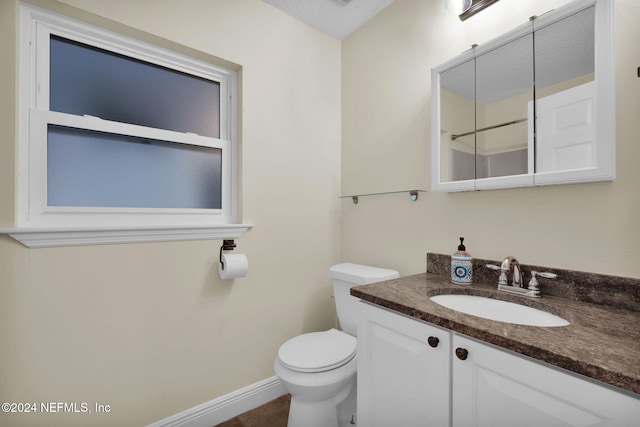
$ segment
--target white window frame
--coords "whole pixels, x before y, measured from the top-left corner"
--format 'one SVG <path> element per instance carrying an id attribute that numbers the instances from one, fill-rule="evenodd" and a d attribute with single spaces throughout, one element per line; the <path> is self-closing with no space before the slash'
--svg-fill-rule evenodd
<path id="1" fill-rule="evenodd" d="M 30 5 L 20 4 L 19 160 L 17 228 L 0 231 L 9 234 L 29 247 L 169 240 L 189 240 L 205 238 L 237 238 L 253 225 L 237 223 L 237 187 L 236 98 L 237 76 L 235 72 L 164 49 Z M 222 149 L 222 198 L 221 209 L 180 209 L 63 207 L 47 206 L 47 129 L 49 124 L 158 140 L 217 148 Z M 89 116 L 81 116 L 49 111 L 49 51 L 51 34 L 220 83 L 220 139 L 116 122 Z"/>

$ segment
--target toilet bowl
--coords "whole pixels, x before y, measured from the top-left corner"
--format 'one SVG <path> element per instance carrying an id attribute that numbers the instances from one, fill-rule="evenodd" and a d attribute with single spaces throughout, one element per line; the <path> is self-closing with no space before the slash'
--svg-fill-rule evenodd
<path id="1" fill-rule="evenodd" d="M 312 427 L 337 427 L 350 421 L 348 418 L 355 413 L 355 395 L 357 366 L 356 338 L 335 329 L 305 334 L 293 338 L 281 346 L 274 367 L 276 374 L 291 397 L 288 426 L 293 427 L 303 426 Z M 337 409 L 340 404 L 352 406 L 344 411 L 342 423 Z"/>
<path id="2" fill-rule="evenodd" d="M 356 409 L 357 339 L 356 341 L 358 311 L 357 304 L 359 300 L 350 295 L 350 287 L 399 277 L 398 271 L 347 263 L 331 266 L 330 273 L 333 284 L 337 313 L 343 331 L 332 329 L 326 331 L 306 333 L 290 339 L 280 347 L 274 366 L 274 370 L 284 388 L 291 396 L 288 427 L 346 427 L 354 420 Z"/>

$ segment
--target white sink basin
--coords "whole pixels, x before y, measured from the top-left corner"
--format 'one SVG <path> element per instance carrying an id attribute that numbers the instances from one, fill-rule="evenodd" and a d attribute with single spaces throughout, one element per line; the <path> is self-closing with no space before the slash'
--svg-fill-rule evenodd
<path id="1" fill-rule="evenodd" d="M 471 295 L 450 294 L 434 296 L 430 298 L 434 302 L 451 309 L 468 314 L 492 320 L 522 325 L 552 327 L 565 326 L 571 323 L 560 317 L 544 311 L 514 303 L 483 297 Z"/>

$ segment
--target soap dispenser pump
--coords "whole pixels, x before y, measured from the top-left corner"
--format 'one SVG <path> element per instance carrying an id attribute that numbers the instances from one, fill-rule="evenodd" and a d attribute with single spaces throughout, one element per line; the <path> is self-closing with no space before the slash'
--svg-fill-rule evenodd
<path id="1" fill-rule="evenodd" d="M 472 257 L 467 251 L 463 242 L 464 238 L 460 236 L 460 244 L 457 251 L 451 256 L 451 279 L 452 283 L 460 285 L 472 285 L 473 272 Z"/>

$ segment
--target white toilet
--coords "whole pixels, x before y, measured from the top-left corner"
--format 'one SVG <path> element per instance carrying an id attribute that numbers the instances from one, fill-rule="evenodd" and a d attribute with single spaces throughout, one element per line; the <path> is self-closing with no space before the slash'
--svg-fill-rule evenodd
<path id="1" fill-rule="evenodd" d="M 367 284 L 400 277 L 397 271 L 343 262 L 330 268 L 330 276 L 332 280 L 338 318 L 343 331 L 332 329 L 322 332 L 314 332 L 300 335 L 289 340 L 280 347 L 273 369 L 287 392 L 292 394 L 287 427 L 341 427 L 349 425 L 356 410 L 356 339 L 358 319 L 358 299 L 350 295 L 350 287 Z"/>

